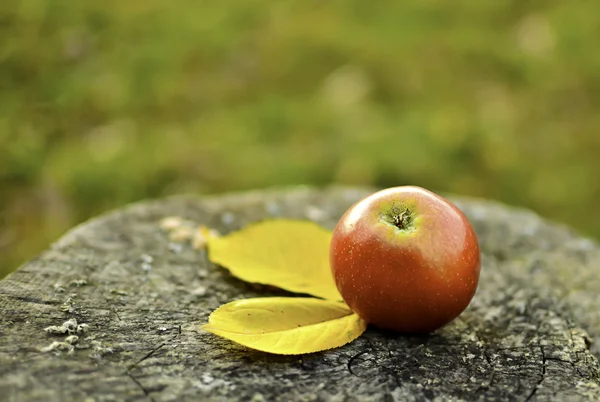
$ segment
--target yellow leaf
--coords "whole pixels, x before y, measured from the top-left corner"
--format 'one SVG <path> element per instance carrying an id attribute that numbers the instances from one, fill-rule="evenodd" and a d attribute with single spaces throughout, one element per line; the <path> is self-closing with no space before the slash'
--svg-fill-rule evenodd
<path id="1" fill-rule="evenodd" d="M 223 237 L 210 237 L 208 241 L 209 257 L 211 261 L 226 268 L 235 276 L 247 282 L 271 285 L 293 292 L 309 294 L 330 300 L 342 300 L 334 282 L 329 265 L 329 250 L 332 233 L 312 222 L 280 219 L 260 222 Z"/>
<path id="2" fill-rule="evenodd" d="M 268 297 L 235 301 L 221 306 L 210 315 L 208 324 L 203 325 L 202 329 L 253 349 L 275 354 L 291 355 L 312 353 L 341 346 L 354 340 L 365 331 L 367 324 L 343 303 L 313 298 Z"/>

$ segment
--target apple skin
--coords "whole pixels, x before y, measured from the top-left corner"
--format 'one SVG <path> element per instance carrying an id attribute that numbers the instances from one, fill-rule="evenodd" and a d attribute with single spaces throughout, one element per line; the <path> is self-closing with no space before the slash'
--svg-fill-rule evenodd
<path id="1" fill-rule="evenodd" d="M 333 233 L 330 250 L 330 265 L 336 285 L 346 304 L 364 320 L 378 327 L 401 332 L 424 333 L 433 331 L 445 325 L 461 314 L 469 304 L 477 288 L 480 270 L 480 252 L 477 237 L 467 218 L 455 205 L 437 194 L 417 186 L 402 186 L 381 190 L 354 204 L 341 218 Z"/>

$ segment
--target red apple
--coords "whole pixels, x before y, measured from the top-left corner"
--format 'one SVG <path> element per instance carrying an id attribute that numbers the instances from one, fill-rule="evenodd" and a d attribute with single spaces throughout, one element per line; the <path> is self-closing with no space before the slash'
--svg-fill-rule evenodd
<path id="1" fill-rule="evenodd" d="M 347 305 L 367 322 L 379 327 L 404 332 L 429 332 L 441 327 L 456 318 L 469 304 L 476 291 L 480 269 L 480 253 L 476 235 L 466 216 L 452 203 L 440 196 L 423 188 L 412 186 L 401 186 L 379 191 L 354 204 L 343 216 L 334 230 L 330 250 L 330 258 L 332 273 L 338 289 Z"/>

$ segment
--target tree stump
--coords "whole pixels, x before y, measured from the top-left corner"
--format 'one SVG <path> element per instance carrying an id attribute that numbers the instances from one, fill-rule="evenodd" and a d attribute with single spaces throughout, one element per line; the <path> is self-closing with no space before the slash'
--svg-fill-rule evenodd
<path id="1" fill-rule="evenodd" d="M 331 228 L 350 205 L 372 191 L 365 189 L 333 188 L 322 190 L 301 188 L 235 194 L 216 197 L 178 197 L 136 204 L 94 219 L 72 230 L 46 252 L 0 282 L 0 399 L 12 401 L 132 401 L 136 400 L 281 401 L 504 400 L 600 400 L 600 246 L 564 227 L 549 223 L 529 211 L 509 208 L 490 201 L 450 197 L 467 215 L 476 229 L 482 251 L 482 268 L 479 289 L 469 308 L 449 325 L 427 336 L 409 336 L 369 328 L 358 340 L 338 349 L 301 356 L 277 356 L 249 350 L 198 329 L 214 308 L 236 299 L 282 294 L 275 289 L 243 283 L 207 260 L 206 252 L 172 241 L 159 227 L 159 221 L 166 216 L 180 216 L 226 233 L 270 216 L 309 219 Z"/>

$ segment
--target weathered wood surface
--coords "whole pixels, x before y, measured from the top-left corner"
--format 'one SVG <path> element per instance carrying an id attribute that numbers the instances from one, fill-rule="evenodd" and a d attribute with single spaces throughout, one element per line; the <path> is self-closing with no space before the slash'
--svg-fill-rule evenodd
<path id="1" fill-rule="evenodd" d="M 304 356 L 282 357 L 247 350 L 197 329 L 213 309 L 233 299 L 265 295 L 266 290 L 241 282 L 207 262 L 206 255 L 185 245 L 171 243 L 157 224 L 165 216 L 178 215 L 226 232 L 267 217 L 278 216 L 313 219 L 331 228 L 347 207 L 367 192 L 349 189 L 312 190 L 298 189 L 238 194 L 213 198 L 174 198 L 130 206 L 77 227 L 45 253 L 0 282 L 0 400 L 52 401 L 177 400 L 311 401 L 476 400 L 600 400 L 600 247 L 560 226 L 549 224 L 528 211 L 510 209 L 492 202 L 462 199 L 455 200 L 473 222 L 482 245 L 483 261 L 480 287 L 470 307 L 460 318 L 431 336 L 406 336 L 369 329 L 360 339 L 342 348 Z M 67 335 L 48 335 L 43 328 L 61 324 L 69 318 L 88 325 L 72 349 L 65 342 L 53 351 L 41 352 L 55 341 L 64 342 Z"/>

